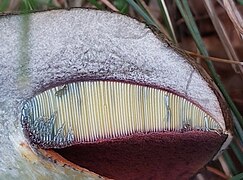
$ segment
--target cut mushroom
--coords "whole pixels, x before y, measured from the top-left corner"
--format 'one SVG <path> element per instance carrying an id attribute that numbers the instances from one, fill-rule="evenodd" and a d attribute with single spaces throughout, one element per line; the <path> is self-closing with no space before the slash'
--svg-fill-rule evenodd
<path id="1" fill-rule="evenodd" d="M 25 66 L 25 79 L 28 83 L 20 87 L 21 81 L 14 79 L 18 93 L 18 99 L 22 100 L 20 121 L 26 138 L 31 146 L 40 156 L 49 158 L 53 162 L 73 168 L 83 173 L 82 167 L 108 178 L 121 179 L 187 179 L 191 177 L 202 167 L 229 144 L 231 136 L 230 116 L 223 99 L 215 86 L 202 69 L 187 56 L 170 44 L 167 40 L 151 30 L 143 23 L 131 18 L 115 13 L 86 9 L 74 9 L 70 10 L 56 10 L 29 14 L 29 26 L 27 35 L 28 43 L 22 44 L 14 40 L 20 38 L 16 33 L 22 34 L 25 29 L 20 29 L 24 15 L 7 16 L 0 19 L 0 24 L 7 24 L 0 30 L 1 34 L 6 31 L 12 32 L 16 36 L 7 38 L 2 51 L 7 52 L 9 43 L 18 55 L 12 52 L 1 57 L 11 67 L 15 67 L 21 54 L 17 49 L 21 46 L 26 51 L 28 60 Z M 11 73 L 16 76 L 21 68 L 10 68 Z M 92 172 L 85 171 L 91 177 L 95 176 Z M 7 92 L 5 85 L 2 92 Z"/>
<path id="2" fill-rule="evenodd" d="M 87 142 L 95 142 L 100 140 L 111 139 L 128 136 L 138 133 L 147 133 L 170 131 L 180 132 L 195 131 L 209 131 L 218 132 L 221 136 L 222 132 L 222 127 L 208 114 L 191 102 L 179 96 L 169 92 L 154 88 L 139 85 L 120 82 L 106 81 L 85 81 L 68 84 L 64 86 L 52 88 L 39 94 L 25 102 L 22 112 L 22 123 L 29 136 L 31 143 L 35 143 L 44 148 L 61 148 Z"/>

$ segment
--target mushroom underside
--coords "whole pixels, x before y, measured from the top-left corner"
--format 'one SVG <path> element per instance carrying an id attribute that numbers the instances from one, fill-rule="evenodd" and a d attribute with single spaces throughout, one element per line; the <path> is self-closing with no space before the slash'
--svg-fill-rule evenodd
<path id="1" fill-rule="evenodd" d="M 84 168 L 106 177 L 117 179 L 159 179 L 163 178 L 178 179 L 187 179 L 197 172 L 204 165 L 217 153 L 227 137 L 223 132 L 222 128 L 216 120 L 203 110 L 192 102 L 180 96 L 162 89 L 124 82 L 108 81 L 82 81 L 67 84 L 49 89 L 27 100 L 23 105 L 21 121 L 26 135 L 32 145 L 36 145 L 43 149 L 51 149 L 67 160 L 67 164 L 70 162 Z"/>

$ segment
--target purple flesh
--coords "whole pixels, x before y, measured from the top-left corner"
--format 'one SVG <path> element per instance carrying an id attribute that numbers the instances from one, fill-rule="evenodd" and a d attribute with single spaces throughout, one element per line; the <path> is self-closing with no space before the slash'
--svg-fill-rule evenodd
<path id="1" fill-rule="evenodd" d="M 192 176 L 209 161 L 210 161 L 220 148 L 227 137 L 226 135 L 220 135 L 214 132 L 191 131 L 182 133 L 178 132 L 163 132 L 143 134 L 144 133 L 138 133 L 131 136 L 126 136 L 114 139 L 106 139 L 98 142 L 92 143 L 81 144 L 61 149 L 55 149 L 55 151 L 68 160 L 80 166 L 88 169 L 105 177 L 117 179 L 167 179 L 187 179 Z"/>

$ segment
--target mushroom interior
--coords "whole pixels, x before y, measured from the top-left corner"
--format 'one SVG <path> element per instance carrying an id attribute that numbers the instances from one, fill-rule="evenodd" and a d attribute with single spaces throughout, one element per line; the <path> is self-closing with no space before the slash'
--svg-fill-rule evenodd
<path id="1" fill-rule="evenodd" d="M 192 102 L 174 93 L 162 89 L 124 82 L 108 81 L 84 81 L 80 82 L 75 82 L 52 88 L 40 93 L 24 102 L 22 113 L 21 121 L 27 136 L 31 143 L 45 149 L 52 149 L 68 160 L 78 165 L 86 168 L 107 177 L 118 179 L 128 178 L 129 179 L 145 179 L 152 178 L 159 179 L 163 177 L 170 177 L 172 172 L 175 174 L 174 178 L 183 177 L 187 178 L 193 174 L 216 154 L 218 150 L 225 140 L 226 136 L 222 135 L 222 129 L 216 120 L 199 107 Z"/>

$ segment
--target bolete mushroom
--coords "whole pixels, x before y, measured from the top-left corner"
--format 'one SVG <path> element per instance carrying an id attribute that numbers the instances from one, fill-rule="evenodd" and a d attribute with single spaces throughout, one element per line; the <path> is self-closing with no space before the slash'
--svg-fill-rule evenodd
<path id="1" fill-rule="evenodd" d="M 145 24 L 129 17 L 115 13 L 88 9 L 73 9 L 69 10 L 56 10 L 32 13 L 27 15 L 10 15 L 2 16 L 0 20 L 1 47 L 0 52 L 1 66 L 0 77 L 0 103 L 3 103 L 1 110 L 5 115 L 1 117 L 0 122 L 9 122 L 10 133 L 4 134 L 0 138 L 3 143 L 0 149 L 1 154 L 8 156 L 24 147 L 21 153 L 27 151 L 23 143 L 26 139 L 31 149 L 39 159 L 34 162 L 48 175 L 58 176 L 60 165 L 65 166 L 64 176 L 70 168 L 84 177 L 96 178 L 133 179 L 187 179 L 192 176 L 203 166 L 228 145 L 231 138 L 230 129 L 230 116 L 224 101 L 213 82 L 199 66 L 189 57 L 175 47 L 162 35 L 152 30 Z M 19 155 L 15 153 L 15 160 L 8 162 L 11 167 L 19 166 Z M 32 172 L 32 177 L 41 177 L 41 170 L 37 169 Z M 20 168 L 16 168 L 16 174 L 26 173 Z M 10 139 L 7 147 L 4 138 Z M 24 131 L 19 131 L 20 123 Z M 5 168 L 2 162 L 0 169 Z M 29 157 L 30 151 L 24 156 Z M 28 23 L 22 24 L 27 19 Z M 52 167 L 47 166 L 48 162 Z"/>

